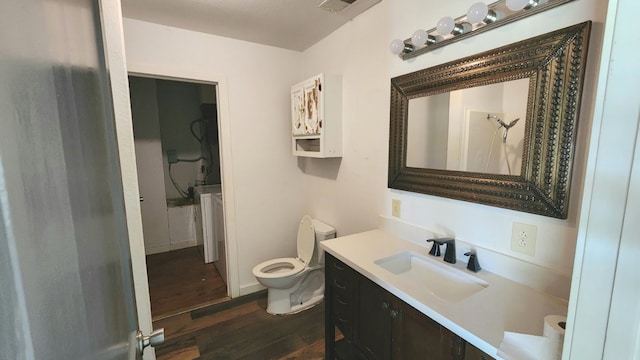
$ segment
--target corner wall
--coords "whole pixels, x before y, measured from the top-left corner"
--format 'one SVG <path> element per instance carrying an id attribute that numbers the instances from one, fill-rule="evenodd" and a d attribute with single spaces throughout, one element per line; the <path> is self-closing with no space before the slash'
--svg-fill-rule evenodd
<path id="1" fill-rule="evenodd" d="M 305 187 L 317 189 L 309 194 L 312 214 L 334 225 L 341 236 L 377 227 L 377 215 L 391 216 L 391 199 L 401 199 L 401 220 L 430 230 L 441 235 L 450 235 L 469 243 L 533 263 L 568 277 L 571 273 L 575 249 L 577 227 L 591 120 L 593 115 L 596 80 L 607 1 L 595 0 L 576 1 L 437 50 L 405 62 L 390 54 L 388 44 L 395 38 L 407 38 L 417 29 L 434 27 L 439 18 L 447 15 L 456 17 L 466 12 L 472 1 L 454 0 L 436 4 L 418 0 L 396 1 L 384 0 L 304 52 L 302 77 L 321 72 L 335 73 L 343 75 L 343 93 L 344 155 L 338 166 L 318 160 L 306 166 Z M 390 78 L 488 50 L 588 20 L 593 23 L 579 125 L 577 152 L 574 167 L 569 219 L 562 220 L 454 200 L 389 189 L 387 184 Z M 536 255 L 532 257 L 515 253 L 510 250 L 511 227 L 513 222 L 537 225 Z M 317 176 L 335 171 L 335 179 Z"/>

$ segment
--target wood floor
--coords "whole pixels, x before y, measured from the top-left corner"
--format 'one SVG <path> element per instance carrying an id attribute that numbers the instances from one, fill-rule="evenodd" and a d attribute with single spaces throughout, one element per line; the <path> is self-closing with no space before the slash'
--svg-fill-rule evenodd
<path id="1" fill-rule="evenodd" d="M 266 311 L 266 291 L 249 295 L 200 309 L 167 318 L 154 322 L 154 328 L 165 327 L 165 343 L 156 349 L 157 360 L 230 359 L 247 359 L 266 360 L 270 359 L 287 360 L 318 360 L 324 358 L 324 302 L 298 314 L 282 316 L 269 315 Z"/>
<path id="2" fill-rule="evenodd" d="M 212 263 L 205 264 L 201 254 L 202 246 L 188 248 L 161 253 L 146 256 L 152 315 L 154 320 L 194 309 L 224 300 L 228 297 L 225 283 Z"/>

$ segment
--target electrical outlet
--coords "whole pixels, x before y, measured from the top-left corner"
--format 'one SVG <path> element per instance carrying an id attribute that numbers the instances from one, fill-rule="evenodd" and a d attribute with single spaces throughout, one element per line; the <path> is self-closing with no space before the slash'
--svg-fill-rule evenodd
<path id="1" fill-rule="evenodd" d="M 537 234 L 537 227 L 534 225 L 520 223 L 514 222 L 512 228 L 511 249 L 512 251 L 531 256 L 535 256 L 535 250 Z"/>
<path id="2" fill-rule="evenodd" d="M 396 217 L 400 217 L 401 215 L 401 201 L 398 199 L 392 199 L 392 216 Z"/>

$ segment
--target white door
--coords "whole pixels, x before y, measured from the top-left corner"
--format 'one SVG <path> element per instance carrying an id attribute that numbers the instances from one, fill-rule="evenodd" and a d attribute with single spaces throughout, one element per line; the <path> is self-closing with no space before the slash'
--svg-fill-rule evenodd
<path id="1" fill-rule="evenodd" d="M 137 201 L 137 184 L 134 192 L 123 175 L 135 160 L 122 158 L 123 150 L 121 142 L 122 124 L 114 121 L 123 105 L 112 94 L 115 88 L 127 87 L 123 63 L 119 1 L 69 0 L 22 0 L 18 2 L 3 1 L 0 5 L 0 157 L 0 339 L 1 357 L 9 359 L 125 359 L 140 357 L 135 348 L 139 313 L 147 317 L 148 301 L 135 301 L 132 269 L 143 255 L 130 251 L 130 237 L 139 222 L 130 210 Z M 110 42 L 107 27 L 120 31 L 120 42 Z M 120 61 L 107 56 L 114 45 Z"/>

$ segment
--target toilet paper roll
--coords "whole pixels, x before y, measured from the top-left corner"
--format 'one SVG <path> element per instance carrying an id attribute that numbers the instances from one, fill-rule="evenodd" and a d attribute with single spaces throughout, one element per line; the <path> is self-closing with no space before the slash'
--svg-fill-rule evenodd
<path id="1" fill-rule="evenodd" d="M 549 315 L 544 317 L 544 321 L 543 336 L 551 339 L 560 341 L 562 343 L 564 339 L 565 330 L 566 324 L 566 317 L 559 315 Z"/>
<path id="2" fill-rule="evenodd" d="M 497 354 L 504 360 L 561 360 L 561 343 L 557 340 L 550 339 L 546 337 L 527 334 L 509 332 L 505 332 L 503 340 L 498 350 Z"/>
<path id="3" fill-rule="evenodd" d="M 503 340 L 498 350 L 498 355 L 507 360 L 560 360 L 562 352 L 562 346 L 564 339 L 564 329 L 566 322 L 566 317 L 557 315 L 550 315 L 544 317 L 543 336 L 538 336 L 527 334 L 509 332 L 505 332 Z"/>

